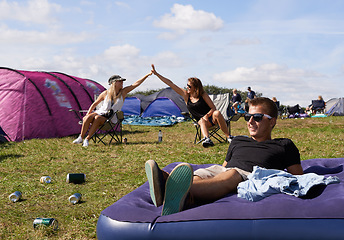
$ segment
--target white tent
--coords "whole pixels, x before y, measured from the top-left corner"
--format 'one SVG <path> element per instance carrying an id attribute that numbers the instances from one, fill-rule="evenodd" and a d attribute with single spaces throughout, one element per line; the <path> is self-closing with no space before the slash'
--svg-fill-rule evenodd
<path id="1" fill-rule="evenodd" d="M 325 113 L 330 116 L 344 116 L 344 98 L 333 98 L 329 100 L 326 103 Z"/>

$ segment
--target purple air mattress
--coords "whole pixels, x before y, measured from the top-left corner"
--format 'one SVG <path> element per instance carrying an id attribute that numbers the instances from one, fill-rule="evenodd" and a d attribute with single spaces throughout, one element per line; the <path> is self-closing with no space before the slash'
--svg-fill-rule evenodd
<path id="1" fill-rule="evenodd" d="M 344 239 L 344 173 L 343 168 L 344 158 L 337 158 L 333 159 L 313 159 L 301 161 L 305 173 L 311 172 L 326 176 L 338 176 L 342 182 L 325 186 L 318 186 L 309 191 L 309 195 L 304 198 L 299 198 L 283 194 L 273 195 L 257 202 L 251 202 L 244 199 L 238 198 L 236 194 L 229 194 L 225 197 L 209 204 L 194 207 L 176 214 L 161 216 L 162 207 L 155 207 L 150 198 L 149 187 L 147 182 L 102 211 L 97 224 L 97 239 L 147 239 L 151 240 L 158 239 L 236 239 L 317 239 Z M 165 170 L 170 171 L 179 163 L 174 163 L 167 166 Z M 206 167 L 211 165 L 192 165 L 195 170 L 201 167 Z"/>

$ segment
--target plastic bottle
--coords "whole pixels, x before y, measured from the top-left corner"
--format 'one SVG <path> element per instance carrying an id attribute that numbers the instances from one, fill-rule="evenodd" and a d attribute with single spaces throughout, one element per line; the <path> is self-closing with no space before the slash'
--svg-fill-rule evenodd
<path id="1" fill-rule="evenodd" d="M 162 142 L 162 138 L 163 134 L 162 134 L 161 130 L 159 130 L 158 137 L 158 142 L 161 143 Z"/>

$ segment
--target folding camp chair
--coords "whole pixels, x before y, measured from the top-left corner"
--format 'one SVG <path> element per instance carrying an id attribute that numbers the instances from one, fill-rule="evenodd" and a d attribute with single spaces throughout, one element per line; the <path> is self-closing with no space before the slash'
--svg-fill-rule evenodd
<path id="1" fill-rule="evenodd" d="M 122 122 L 124 118 L 124 115 L 122 111 L 117 111 L 108 119 L 107 119 L 103 125 L 101 125 L 91 138 L 95 143 L 97 143 L 102 142 L 105 146 L 104 138 L 109 135 L 111 137 L 109 142 L 109 146 L 113 140 L 119 143 L 122 143 Z M 112 122 L 112 118 L 116 116 L 117 118 L 117 122 L 115 123 Z"/>
<path id="2" fill-rule="evenodd" d="M 113 114 L 110 118 L 106 120 L 104 124 L 102 124 L 91 138 L 95 143 L 97 143 L 101 142 L 105 145 L 104 139 L 108 134 L 111 138 L 110 139 L 109 145 L 114 140 L 119 143 L 122 143 L 122 122 L 124 119 L 124 115 L 122 111 L 118 111 L 114 113 Z M 82 125 L 82 118 L 84 114 L 84 113 L 88 111 L 86 110 L 77 111 L 73 109 L 68 110 L 74 112 L 76 116 L 79 120 L 78 124 Z M 116 115 L 117 119 L 117 123 L 114 123 L 110 120 Z"/>
<path id="3" fill-rule="evenodd" d="M 229 133 L 231 136 L 231 130 L 230 125 L 231 121 L 236 121 L 243 115 L 241 114 L 229 114 L 230 110 L 230 100 L 229 93 L 225 93 L 227 94 L 209 95 L 209 96 L 214 103 L 216 109 L 220 111 L 224 118 L 226 122 Z M 220 129 L 219 125 L 215 125 L 209 129 L 209 138 L 213 137 L 215 139 L 220 142 L 227 142 L 227 138 L 219 134 Z M 193 120 L 196 131 L 194 142 L 195 143 L 197 144 L 203 141 L 201 131 L 201 129 L 199 125 L 195 119 L 191 117 L 192 121 Z"/>
<path id="4" fill-rule="evenodd" d="M 312 109 L 313 113 L 322 113 L 323 115 L 325 108 L 325 102 L 322 100 L 312 100 Z"/>

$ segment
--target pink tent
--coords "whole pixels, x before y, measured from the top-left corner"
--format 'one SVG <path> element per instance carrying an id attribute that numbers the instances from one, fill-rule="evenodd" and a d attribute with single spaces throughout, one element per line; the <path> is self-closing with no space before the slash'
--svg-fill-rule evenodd
<path id="1" fill-rule="evenodd" d="M 24 71 L 7 68 L 0 68 L 0 126 L 10 139 L 12 141 L 21 141 L 26 139 L 39 138 L 50 138 L 67 136 L 79 133 L 81 128 L 76 117 L 74 112 L 69 111 L 70 109 L 81 110 L 88 109 L 92 103 L 95 95 L 97 95 L 106 89 L 96 81 L 70 76 L 64 73 L 50 72 Z"/>

